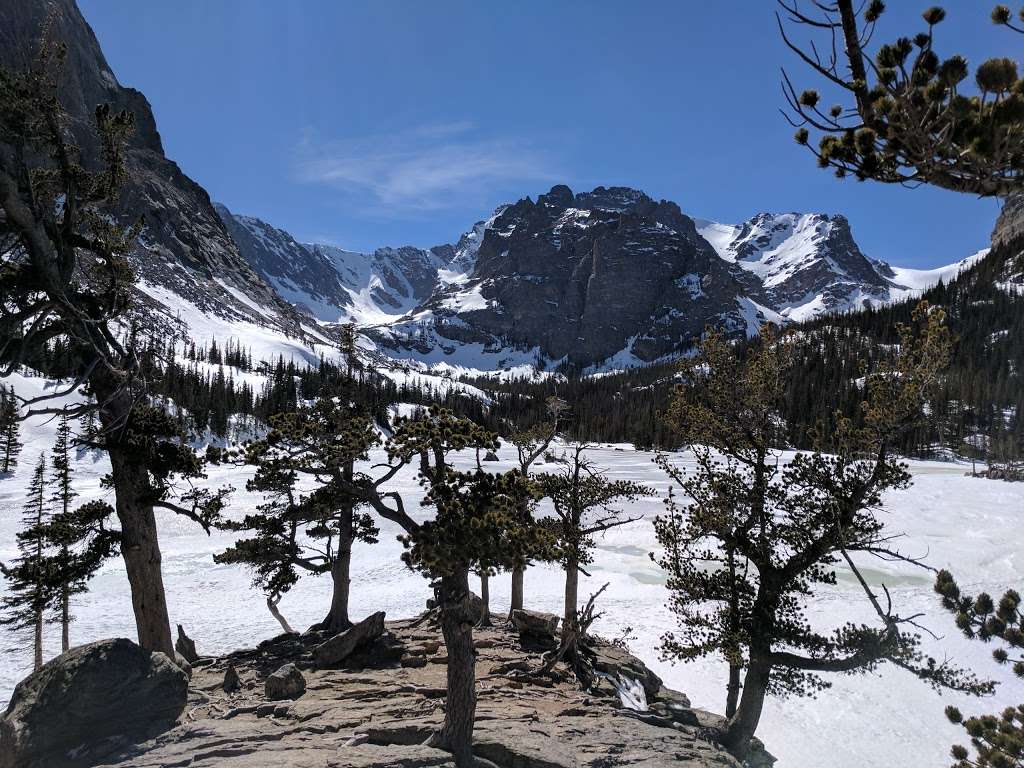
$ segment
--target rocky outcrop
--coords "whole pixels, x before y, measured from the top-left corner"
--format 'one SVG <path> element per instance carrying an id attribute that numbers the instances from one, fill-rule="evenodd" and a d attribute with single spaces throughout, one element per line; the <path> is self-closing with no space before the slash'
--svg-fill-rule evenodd
<path id="1" fill-rule="evenodd" d="M 443 720 L 446 666 L 445 650 L 438 631 L 419 620 L 389 623 L 383 636 L 364 654 L 360 665 L 341 669 L 318 669 L 313 663 L 314 640 L 282 636 L 251 651 L 239 651 L 195 671 L 188 716 L 175 728 L 145 743 L 125 749 L 102 764 L 108 768 L 153 768 L 180 765 L 192 768 L 289 768 L 454 767 L 450 754 L 422 745 Z M 477 651 L 478 705 L 474 741 L 476 754 L 504 768 L 593 768 L 601 766 L 641 766 L 651 768 L 738 768 L 739 764 L 709 739 L 710 730 L 721 724 L 715 716 L 691 708 L 683 695 L 660 686 L 651 694 L 647 711 L 628 709 L 611 681 L 600 678 L 594 690 L 583 693 L 567 670 L 557 666 L 550 677 L 533 681 L 507 669 L 540 668 L 542 659 L 505 626 L 474 630 Z M 286 662 L 304 671 L 307 691 L 295 701 L 268 701 L 265 695 L 266 678 Z M 227 695 L 222 689 L 223 675 L 230 664 L 238 670 L 241 688 Z M 642 663 L 630 657 L 615 666 L 625 675 L 631 670 L 646 678 Z M 402 650 L 401 662 L 385 651 L 389 642 Z M 761 766 L 770 766 L 770 759 L 761 752 Z"/>
<path id="2" fill-rule="evenodd" d="M 693 223 L 673 202 L 653 200 L 635 190 L 598 188 L 592 192 L 575 195 L 562 184 L 534 201 L 526 198 L 503 209 L 483 232 L 471 277 L 442 289 L 408 318 L 408 329 L 402 322 L 379 334 L 383 344 L 400 339 L 413 327 L 430 325 L 444 347 L 444 339 L 485 344 L 485 348 L 504 347 L 537 348 L 543 357 L 583 368 L 618 354 L 637 362 L 650 361 L 689 346 L 710 322 L 732 333 L 747 333 L 749 314 L 737 302 L 743 291 L 721 258 L 697 233 Z"/>
<path id="3" fill-rule="evenodd" d="M 151 736 L 174 724 L 186 704 L 188 680 L 183 670 L 162 654 L 148 652 L 125 638 L 96 642 L 73 649 L 52 660 L 17 686 L 6 712 L 0 722 L 0 768 L 54 768 L 92 765 L 102 754 Z"/>

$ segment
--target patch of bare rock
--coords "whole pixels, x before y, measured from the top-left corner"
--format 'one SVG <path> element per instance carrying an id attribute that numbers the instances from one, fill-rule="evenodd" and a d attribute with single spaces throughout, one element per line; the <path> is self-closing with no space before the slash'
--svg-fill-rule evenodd
<path id="1" fill-rule="evenodd" d="M 455 768 L 450 754 L 423 745 L 444 718 L 446 658 L 440 632 L 423 619 L 385 623 L 377 613 L 339 637 L 311 631 L 301 635 L 283 635 L 218 658 L 197 657 L 188 689 L 188 701 L 173 728 L 135 745 L 121 745 L 95 764 L 110 768 L 442 768 Z M 521 634 L 514 625 L 497 620 L 496 626 L 476 629 L 478 703 L 474 741 L 475 755 L 501 768 L 611 768 L 619 766 L 710 768 L 739 768 L 739 764 L 711 740 L 711 732 L 721 718 L 692 708 L 684 695 L 663 686 L 657 676 L 623 648 L 597 641 L 594 667 L 601 675 L 593 691 L 582 692 L 571 673 L 559 667 L 541 678 L 528 672 L 542 668 L 544 645 L 535 634 Z M 751 765 L 764 768 L 774 761 L 763 751 Z"/>

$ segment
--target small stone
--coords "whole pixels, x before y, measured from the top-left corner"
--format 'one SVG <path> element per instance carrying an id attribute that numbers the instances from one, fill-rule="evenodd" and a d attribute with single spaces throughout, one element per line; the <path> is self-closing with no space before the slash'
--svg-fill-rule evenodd
<path id="1" fill-rule="evenodd" d="M 483 459 L 484 462 L 498 462 L 499 458 L 494 452 L 488 451 L 485 455 Z"/>
<path id="2" fill-rule="evenodd" d="M 289 663 L 284 665 L 265 679 L 265 695 L 271 701 L 277 701 L 283 699 L 293 699 L 299 697 L 305 692 L 306 686 L 305 678 L 294 664 Z"/>

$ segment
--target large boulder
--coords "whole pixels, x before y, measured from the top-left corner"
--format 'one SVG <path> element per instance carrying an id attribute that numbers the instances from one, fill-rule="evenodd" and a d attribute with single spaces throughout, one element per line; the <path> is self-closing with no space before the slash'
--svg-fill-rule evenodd
<path id="1" fill-rule="evenodd" d="M 313 657 L 316 664 L 320 667 L 327 667 L 341 663 L 355 651 L 371 642 L 384 633 L 384 627 L 385 613 L 381 611 L 373 614 L 345 631 L 338 634 L 313 649 Z"/>
<path id="2" fill-rule="evenodd" d="M 539 639 L 550 639 L 554 637 L 560 619 L 556 614 L 520 609 L 516 609 L 511 612 L 511 621 L 521 635 Z"/>
<path id="3" fill-rule="evenodd" d="M 266 678 L 265 685 L 266 698 L 271 701 L 297 698 L 305 692 L 306 686 L 305 678 L 294 664 L 288 662 Z"/>
<path id="4" fill-rule="evenodd" d="M 73 649 L 57 657 L 18 684 L 0 724 L 0 768 L 44 768 L 85 766 L 94 763 L 100 755 L 123 745 L 142 741 L 172 726 L 186 705 L 188 678 L 181 668 L 162 653 L 146 651 L 129 640 L 121 638 L 99 641 Z"/>

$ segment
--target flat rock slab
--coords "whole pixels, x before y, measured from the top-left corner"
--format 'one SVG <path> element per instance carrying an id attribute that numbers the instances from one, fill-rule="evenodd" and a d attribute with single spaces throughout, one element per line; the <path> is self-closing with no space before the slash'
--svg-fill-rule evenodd
<path id="1" fill-rule="evenodd" d="M 267 768 L 455 768 L 450 754 L 421 745 L 443 722 L 446 650 L 435 627 L 394 621 L 387 626 L 388 634 L 410 655 L 428 662 L 414 668 L 386 661 L 357 668 L 313 668 L 308 650 L 302 660 L 271 655 L 275 647 L 264 646 L 261 654 L 243 650 L 196 670 L 188 710 L 178 727 L 142 744 L 124 749 L 117 759 L 108 758 L 105 768 Z M 686 704 L 683 695 L 662 688 L 649 714 L 624 711 L 612 684 L 601 680 L 594 692 L 584 693 L 564 670 L 542 685 L 509 678 L 498 670 L 511 662 L 525 662 L 533 668 L 541 667 L 541 657 L 525 649 L 514 626 L 504 625 L 473 630 L 477 646 L 478 701 L 475 740 L 476 753 L 504 768 L 587 768 L 635 766 L 646 768 L 739 768 L 739 764 L 703 735 L 715 716 L 686 708 L 676 720 L 665 714 Z M 283 703 L 266 702 L 265 680 L 289 660 L 302 667 L 307 689 L 299 699 Z M 240 689 L 226 694 L 221 685 L 229 663 L 237 668 Z M 644 666 L 624 652 L 616 667 L 633 670 L 643 677 Z"/>

